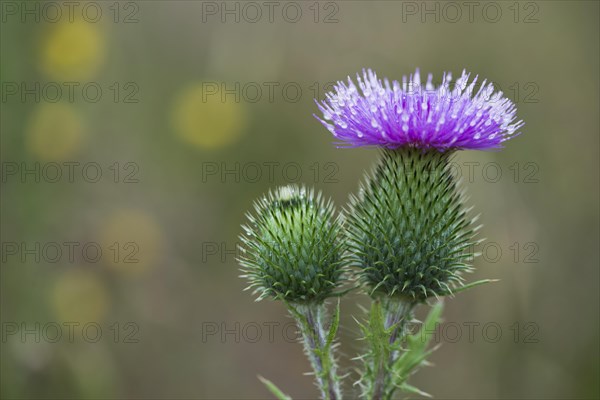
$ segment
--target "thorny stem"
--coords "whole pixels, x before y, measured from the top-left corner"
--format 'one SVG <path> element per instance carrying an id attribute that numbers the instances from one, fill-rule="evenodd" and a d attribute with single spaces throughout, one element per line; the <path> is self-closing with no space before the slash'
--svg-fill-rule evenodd
<path id="1" fill-rule="evenodd" d="M 396 327 L 391 331 L 389 338 L 389 344 L 391 345 L 404 339 L 406 323 L 410 320 L 415 303 L 396 299 L 388 299 L 382 302 L 382 306 L 384 314 L 384 328 L 386 331 L 394 326 Z M 397 350 L 390 353 L 387 360 L 381 359 L 378 365 L 373 366 L 376 370 L 372 393 L 372 400 L 391 399 L 395 390 L 389 373 L 393 364 L 399 356 L 399 352 Z"/>
<path id="2" fill-rule="evenodd" d="M 325 312 L 325 304 L 309 304 L 307 305 L 298 305 L 294 308 L 290 308 L 302 333 L 305 350 L 316 376 L 318 386 L 321 392 L 322 398 L 326 400 L 342 400 L 341 392 L 339 380 L 336 374 L 337 367 L 332 352 L 332 346 L 327 346 L 327 342 L 323 320 Z"/>

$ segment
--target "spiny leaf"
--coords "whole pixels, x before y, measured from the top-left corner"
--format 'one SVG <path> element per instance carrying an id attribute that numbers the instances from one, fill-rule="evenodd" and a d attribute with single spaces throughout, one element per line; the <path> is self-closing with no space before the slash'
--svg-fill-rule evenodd
<path id="1" fill-rule="evenodd" d="M 326 343 L 325 347 L 327 351 L 331 348 L 331 346 L 335 339 L 336 334 L 338 329 L 340 318 L 340 299 L 338 298 L 332 319 L 331 325 L 327 336 Z"/>
<path id="2" fill-rule="evenodd" d="M 407 393 L 411 393 L 420 395 L 425 397 L 432 398 L 433 396 L 405 382 L 400 385 L 400 389 L 405 392 Z"/>
<path id="3" fill-rule="evenodd" d="M 274 383 L 259 375 L 258 378 L 269 390 L 278 400 L 291 400 L 293 399 L 289 396 L 283 393 Z"/>
<path id="4" fill-rule="evenodd" d="M 439 322 L 443 308 L 443 302 L 439 300 L 432 308 L 424 322 L 420 331 L 408 336 L 407 340 L 409 344 L 408 352 L 412 351 L 422 353 L 424 352 L 434 334 L 436 326 Z"/>
<path id="5" fill-rule="evenodd" d="M 407 336 L 406 341 L 406 349 L 398 359 L 393 368 L 395 374 L 397 379 L 397 386 L 401 385 L 425 360 L 428 355 L 436 348 L 428 350 L 428 345 L 435 332 L 436 326 L 439 322 L 444 303 L 440 301 L 431 309 L 419 332 Z"/>
<path id="6" fill-rule="evenodd" d="M 481 280 L 469 283 L 457 288 L 453 289 L 452 290 L 452 294 L 458 293 L 469 289 L 480 285 L 490 283 L 499 282 L 499 279 L 484 279 L 482 280 Z"/>

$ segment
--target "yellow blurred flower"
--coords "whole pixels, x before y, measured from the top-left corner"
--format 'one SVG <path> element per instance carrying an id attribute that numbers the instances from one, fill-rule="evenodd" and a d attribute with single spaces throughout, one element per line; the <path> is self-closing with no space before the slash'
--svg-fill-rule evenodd
<path id="1" fill-rule="evenodd" d="M 100 323 L 105 316 L 109 306 L 109 295 L 103 282 L 90 270 L 78 269 L 70 269 L 61 276 L 56 283 L 52 292 L 52 302 L 58 320 L 64 322 L 76 322 L 83 324 L 90 322 Z"/>
<path id="2" fill-rule="evenodd" d="M 31 116 L 26 129 L 26 142 L 28 150 L 39 159 L 45 161 L 64 161 L 73 155 L 81 146 L 84 136 L 84 124 L 82 119 L 72 106 L 64 103 L 40 103 Z"/>
<path id="3" fill-rule="evenodd" d="M 131 209 L 114 212 L 101 226 L 99 232 L 99 240 L 104 251 L 103 259 L 107 264 L 121 272 L 128 274 L 136 274 L 144 272 L 159 263 L 162 252 L 164 238 L 159 226 L 153 217 L 139 210 Z"/>
<path id="4" fill-rule="evenodd" d="M 176 96 L 171 113 L 171 123 L 177 135 L 186 142 L 199 148 L 210 149 L 223 147 L 231 144 L 238 140 L 242 134 L 246 120 L 245 109 L 235 98 L 233 94 L 222 96 L 220 83 L 205 82 L 194 84 L 185 88 Z"/>
<path id="5" fill-rule="evenodd" d="M 42 42 L 41 55 L 41 68 L 50 78 L 62 81 L 78 81 L 90 79 L 94 76 L 104 62 L 106 51 L 105 37 L 98 24 L 90 23 L 80 18 L 70 23 L 65 17 L 64 22 L 58 23 L 52 27 Z"/>

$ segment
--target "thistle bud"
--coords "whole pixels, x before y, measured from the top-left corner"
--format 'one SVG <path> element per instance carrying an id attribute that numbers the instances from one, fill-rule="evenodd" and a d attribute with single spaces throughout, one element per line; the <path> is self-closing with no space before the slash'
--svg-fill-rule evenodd
<path id="1" fill-rule="evenodd" d="M 348 220 L 348 233 L 354 264 L 358 266 L 360 277 L 373 295 L 378 293 L 403 298 L 411 302 L 421 302 L 432 296 L 442 296 L 451 294 L 454 287 L 461 284 L 461 273 L 469 270 L 470 266 L 466 263 L 471 255 L 474 232 L 462 204 L 462 197 L 448 163 L 450 152 L 404 147 L 394 150 L 382 150 L 380 159 L 373 172 L 362 186 L 358 195 L 351 198 Z"/>
<path id="2" fill-rule="evenodd" d="M 314 191 L 294 186 L 285 186 L 255 202 L 255 214 L 248 214 L 249 223 L 243 229 L 240 263 L 245 276 L 250 282 L 249 287 L 259 294 L 258 299 L 269 297 L 299 304 L 308 303 L 320 303 L 332 295 L 340 283 L 344 265 L 344 248 L 340 238 L 340 218 L 336 217 L 332 201 L 324 201 L 320 193 L 315 195 Z"/>

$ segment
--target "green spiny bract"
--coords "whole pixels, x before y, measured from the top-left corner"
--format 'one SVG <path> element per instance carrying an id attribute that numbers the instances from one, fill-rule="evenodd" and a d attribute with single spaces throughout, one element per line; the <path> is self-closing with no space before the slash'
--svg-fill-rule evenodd
<path id="1" fill-rule="evenodd" d="M 255 203 L 255 215 L 248 214 L 249 224 L 243 227 L 245 233 L 241 237 L 242 244 L 240 262 L 244 275 L 250 282 L 249 288 L 253 288 L 255 293 L 259 293 L 259 300 L 266 297 L 284 300 L 293 303 L 318 303 L 333 295 L 334 289 L 339 285 L 344 265 L 344 246 L 340 239 L 340 218 L 335 216 L 334 208 L 330 200 L 325 202 L 320 194 L 315 195 L 314 191 L 294 186 L 287 186 L 270 193 Z"/>
<path id="2" fill-rule="evenodd" d="M 380 158 L 373 172 L 361 186 L 359 196 L 351 196 L 350 207 L 348 211 L 348 237 L 354 265 L 358 266 L 360 279 L 369 289 L 372 296 L 379 294 L 404 298 L 409 301 L 421 302 L 430 297 L 447 295 L 462 282 L 461 273 L 471 269 L 465 262 L 472 256 L 474 231 L 462 205 L 462 197 L 449 165 L 450 153 L 407 147 L 391 150 L 382 150 Z"/>

